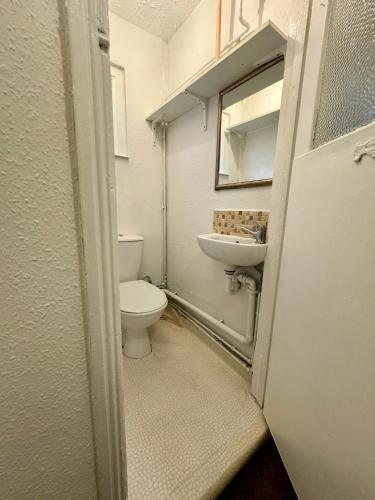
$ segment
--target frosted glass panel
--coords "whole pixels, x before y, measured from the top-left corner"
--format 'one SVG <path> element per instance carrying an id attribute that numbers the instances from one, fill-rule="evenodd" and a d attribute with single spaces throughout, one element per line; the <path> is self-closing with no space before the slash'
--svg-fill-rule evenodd
<path id="1" fill-rule="evenodd" d="M 314 148 L 375 120 L 375 0 L 331 0 L 327 30 L 327 36 L 325 50 L 323 57 L 323 69 L 320 100 L 313 143 Z"/>

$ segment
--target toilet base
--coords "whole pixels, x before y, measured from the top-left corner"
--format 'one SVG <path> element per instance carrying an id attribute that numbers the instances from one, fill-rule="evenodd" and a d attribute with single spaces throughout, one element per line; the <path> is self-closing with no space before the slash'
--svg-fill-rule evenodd
<path id="1" fill-rule="evenodd" d="M 136 359 L 144 357 L 151 353 L 151 346 L 148 332 L 147 328 L 141 328 L 137 329 L 133 328 L 127 328 L 123 335 L 123 352 L 125 356 Z"/>

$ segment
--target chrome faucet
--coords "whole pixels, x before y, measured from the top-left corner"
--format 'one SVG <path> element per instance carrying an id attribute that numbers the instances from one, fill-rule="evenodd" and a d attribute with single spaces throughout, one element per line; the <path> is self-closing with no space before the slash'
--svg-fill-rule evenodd
<path id="1" fill-rule="evenodd" d="M 241 230 L 255 237 L 257 243 L 263 244 L 265 243 L 266 229 L 264 225 L 259 223 L 256 226 L 255 230 L 252 230 L 245 226 L 241 226 Z"/>

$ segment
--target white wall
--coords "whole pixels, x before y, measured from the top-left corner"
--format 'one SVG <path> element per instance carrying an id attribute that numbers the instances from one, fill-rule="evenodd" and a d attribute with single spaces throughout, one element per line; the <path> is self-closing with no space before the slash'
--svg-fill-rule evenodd
<path id="1" fill-rule="evenodd" d="M 241 161 L 241 165 L 240 169 L 241 175 L 240 181 L 265 179 L 272 178 L 274 167 L 274 159 L 276 146 L 278 126 L 278 122 L 276 122 L 263 128 L 255 130 L 253 132 L 246 134 L 244 149 Z"/>
<path id="2" fill-rule="evenodd" d="M 171 123 L 168 130 L 168 286 L 170 290 L 179 292 L 182 297 L 216 317 L 224 320 L 230 326 L 241 332 L 245 330 L 247 294 L 242 290 L 238 295 L 229 296 L 224 292 L 225 279 L 222 265 L 205 256 L 199 248 L 196 239 L 197 235 L 212 232 L 214 208 L 254 208 L 265 209 L 269 207 L 271 191 L 269 187 L 215 191 L 214 186 L 216 155 L 216 138 L 217 98 L 212 98 L 209 103 L 207 132 L 202 131 L 200 108 L 196 108 Z"/>
<path id="3" fill-rule="evenodd" d="M 87 373 L 78 248 L 72 176 L 67 129 L 57 2 L 33 0 L 4 3 L 1 8 L 3 29 L 0 34 L 0 56 L 2 63 L 0 114 L 1 146 L 0 178 L 1 260 L 0 270 L 1 296 L 0 306 L 1 368 L 0 398 L 1 402 L 0 422 L 1 436 L 0 471 L 1 497 L 8 500 L 31 499 L 94 499 L 96 495 L 92 432 Z"/>
<path id="4" fill-rule="evenodd" d="M 167 63 L 166 94 L 172 93 L 215 57 L 216 0 L 203 0 L 185 22 L 168 41 L 167 48 Z M 299 0 L 257 0 L 243 0 L 243 15 L 249 22 L 252 30 L 256 29 L 268 20 L 272 20 L 287 36 L 291 32 L 295 19 L 294 15 L 296 11 L 295 5 Z M 222 49 L 229 39 L 229 34 L 231 30 L 230 5 L 235 2 L 229 1 L 223 1 L 222 25 Z M 234 23 L 233 32 L 236 37 L 244 30 L 237 19 L 237 9 Z M 239 0 L 236 3 L 238 10 Z"/>
<path id="5" fill-rule="evenodd" d="M 231 115 L 231 125 L 251 120 L 257 117 L 271 112 L 275 110 L 280 109 L 282 92 L 283 80 L 277 82 L 272 84 L 242 100 L 226 108 L 225 111 Z"/>
<path id="6" fill-rule="evenodd" d="M 160 283 L 162 278 L 162 153 L 159 140 L 156 147 L 152 147 L 150 126 L 144 117 L 161 102 L 163 92 L 164 58 L 165 45 L 162 40 L 133 25 L 117 15 L 110 13 L 110 50 L 111 60 L 125 68 L 127 110 L 127 123 L 129 159 L 116 158 L 117 203 L 119 232 L 131 234 L 142 234 L 145 238 L 141 275 L 150 274 L 154 283 Z"/>
<path id="7" fill-rule="evenodd" d="M 166 87 L 166 94 L 168 95 L 178 88 L 198 70 L 212 58 L 215 52 L 215 10 L 216 0 L 202 0 L 193 12 L 168 41 L 167 46 L 166 60 L 167 64 Z"/>
<path id="8" fill-rule="evenodd" d="M 226 130 L 230 125 L 232 116 L 224 111 L 221 116 L 220 150 L 219 171 L 219 184 L 238 182 L 240 173 L 239 168 L 242 150 L 242 146 L 243 138 L 237 134 L 227 133 Z"/>
<path id="9" fill-rule="evenodd" d="M 217 208 L 250 209 L 266 209 L 270 207 L 271 193 L 271 186 L 219 191 L 214 190 L 216 151 L 217 98 L 212 98 L 209 104 L 208 129 L 206 133 L 202 131 L 200 109 L 196 108 L 171 123 L 168 132 L 168 236 L 168 281 L 170 290 L 177 290 L 181 296 L 219 319 L 224 319 L 227 324 L 240 332 L 244 332 L 246 316 L 246 297 L 244 292 L 231 297 L 224 293 L 224 267 L 203 255 L 196 242 L 196 235 L 212 232 L 213 209 Z M 168 42 L 167 66 L 169 91 L 173 90 L 208 62 L 214 51 L 215 5 L 214 0 L 204 0 Z M 293 23 L 293 7 L 295 3 L 291 0 L 282 3 L 275 1 L 260 2 L 260 20 L 258 16 L 259 3 L 244 0 L 244 14 L 248 17 L 254 29 L 270 18 L 287 34 Z M 228 14 L 224 12 L 222 23 L 224 33 L 230 21 Z"/>

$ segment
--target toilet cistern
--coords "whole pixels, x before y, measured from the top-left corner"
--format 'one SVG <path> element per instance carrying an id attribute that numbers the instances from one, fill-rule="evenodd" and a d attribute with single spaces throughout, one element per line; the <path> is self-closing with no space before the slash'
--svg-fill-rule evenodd
<path id="1" fill-rule="evenodd" d="M 164 292 L 150 283 L 139 279 L 139 274 L 141 265 L 143 244 L 144 238 L 138 235 L 132 235 L 118 234 L 118 246 L 120 289 L 120 303 L 121 319 L 123 338 L 123 353 L 130 358 L 141 358 L 151 353 L 151 346 L 148 329 L 151 325 L 158 321 L 167 305 L 167 299 Z"/>

